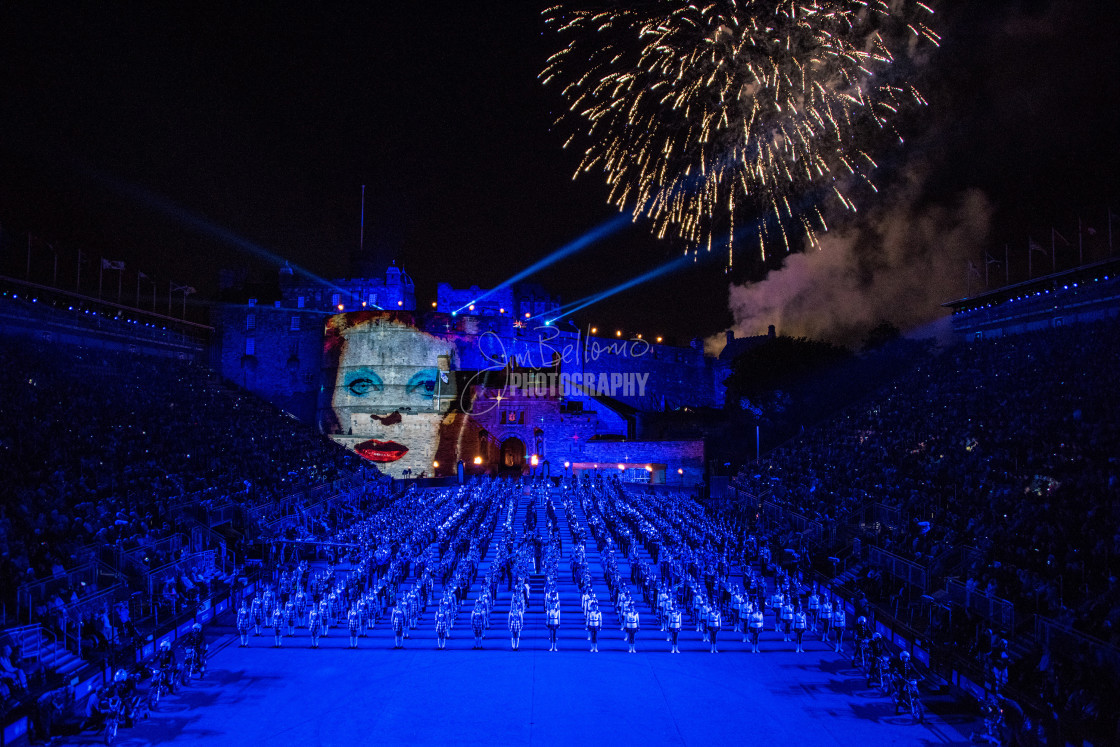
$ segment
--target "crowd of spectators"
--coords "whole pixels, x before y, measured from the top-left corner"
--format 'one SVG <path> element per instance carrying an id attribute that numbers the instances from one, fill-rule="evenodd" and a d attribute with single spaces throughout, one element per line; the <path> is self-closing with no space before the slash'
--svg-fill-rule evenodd
<path id="1" fill-rule="evenodd" d="M 1036 614 L 1115 645 L 1120 644 L 1120 590 L 1115 559 L 1120 555 L 1120 505 L 1114 500 L 1120 489 L 1120 414 L 1120 326 L 1113 320 L 972 342 L 950 348 L 867 401 L 818 426 L 740 472 L 736 482 L 750 493 L 831 527 L 875 527 L 861 538 L 932 571 L 931 592 L 942 582 L 936 572 L 953 573 L 971 591 L 1011 601 L 1020 622 Z M 1012 668 L 1011 679 L 1025 685 L 1048 681 L 1058 665 L 1051 653 L 1042 652 Z M 1062 687 L 1076 689 L 1100 672 L 1086 660 L 1076 674 L 1066 658 Z M 979 655 L 990 649 L 981 620 L 963 644 Z M 889 591 L 903 584 L 876 573 L 877 585 Z M 963 558 L 957 565 L 941 565 L 933 561 L 946 556 Z M 1014 631 L 996 630 L 995 637 L 1012 636 Z"/>
<path id="2" fill-rule="evenodd" d="M 191 362 L 96 350 L 33 344 L 21 339 L 0 337 L 0 400 L 4 401 L 5 417 L 0 420 L 0 469 L 6 477 L 0 488 L 0 598 L 14 611 L 16 587 L 27 582 L 52 578 L 85 561 L 88 550 L 149 548 L 176 533 L 169 511 L 178 503 L 201 492 L 230 496 L 257 505 L 301 489 L 345 476 L 358 468 L 361 459 L 259 399 L 233 387 L 207 368 Z M 57 595 L 64 604 L 96 590 L 96 583 L 86 588 L 60 589 Z M 146 558 L 153 567 L 176 559 L 183 549 L 170 551 L 164 543 L 161 555 Z"/>

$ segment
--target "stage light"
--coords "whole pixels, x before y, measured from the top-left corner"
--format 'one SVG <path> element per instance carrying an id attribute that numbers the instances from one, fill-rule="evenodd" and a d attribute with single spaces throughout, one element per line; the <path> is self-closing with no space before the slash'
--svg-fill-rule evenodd
<path id="1" fill-rule="evenodd" d="M 339 304 L 337 308 L 338 308 L 339 311 L 341 311 L 344 309 L 344 305 L 343 304 Z"/>
<path id="2" fill-rule="evenodd" d="M 403 306 L 403 300 L 398 300 L 397 305 L 399 306 Z"/>
<path id="3" fill-rule="evenodd" d="M 645 469 L 646 469 L 647 472 L 652 472 L 653 470 L 652 466 L 651 465 L 647 465 Z"/>
<path id="4" fill-rule="evenodd" d="M 478 456 L 474 457 L 473 462 L 476 466 L 482 464 L 482 460 L 481 456 Z"/>
<path id="5" fill-rule="evenodd" d="M 616 337 L 620 338 L 622 334 L 621 330 L 616 330 Z"/>
<path id="6" fill-rule="evenodd" d="M 539 457 L 535 454 L 531 456 L 530 462 L 533 467 L 538 466 L 539 462 Z"/>
<path id="7" fill-rule="evenodd" d="M 488 290 L 470 303 L 476 303 L 542 270 L 556 262 L 575 253 L 628 226 L 632 221 L 632 217 L 629 212 L 625 212 L 592 229 L 580 237 L 560 248 L 534 264 Z"/>
<path id="8" fill-rule="evenodd" d="M 590 331 L 591 334 L 597 334 L 598 330 L 597 331 L 597 327 L 592 327 Z"/>
<path id="9" fill-rule="evenodd" d="M 504 314 L 505 313 L 505 309 L 504 308 L 500 308 L 499 312 L 500 314 Z"/>
<path id="10" fill-rule="evenodd" d="M 474 304 L 470 304 L 468 307 L 469 310 L 473 312 L 475 310 L 475 306 Z"/>
<path id="11" fill-rule="evenodd" d="M 660 335 L 656 338 L 656 342 L 658 343 L 661 343 L 663 339 Z"/>
<path id="12" fill-rule="evenodd" d="M 433 461 L 432 466 L 435 469 L 439 467 L 439 462 L 437 461 Z"/>
<path id="13" fill-rule="evenodd" d="M 362 303 L 362 307 L 366 307 L 367 306 L 367 302 L 363 301 Z"/>
<path id="14" fill-rule="evenodd" d="M 678 472 L 679 475 L 683 475 L 683 468 L 678 468 L 677 472 Z"/>
<path id="15" fill-rule="evenodd" d="M 620 462 L 617 466 L 619 470 L 623 470 L 625 469 L 625 465 L 621 463 Z"/>
<path id="16" fill-rule="evenodd" d="M 458 312 L 454 311 L 450 313 L 452 317 L 456 317 Z"/>
<path id="17" fill-rule="evenodd" d="M 637 339 L 642 339 L 642 335 L 643 334 L 639 333 L 636 335 Z"/>
<path id="18" fill-rule="evenodd" d="M 524 315 L 525 318 L 530 318 L 531 314 L 528 312 L 527 311 Z"/>
<path id="19" fill-rule="evenodd" d="M 437 302 L 433 301 L 431 305 L 432 305 L 432 308 L 437 308 Z"/>
<path id="20" fill-rule="evenodd" d="M 663 275 L 691 265 L 693 261 L 686 257 L 678 257 L 678 258 L 612 288 L 607 290 L 565 305 L 566 310 L 555 318 L 561 319 L 619 293 L 654 279 Z"/>
<path id="21" fill-rule="evenodd" d="M 569 461 L 565 461 L 564 463 L 564 467 L 567 468 L 568 468 L 572 465 L 571 464 Z"/>

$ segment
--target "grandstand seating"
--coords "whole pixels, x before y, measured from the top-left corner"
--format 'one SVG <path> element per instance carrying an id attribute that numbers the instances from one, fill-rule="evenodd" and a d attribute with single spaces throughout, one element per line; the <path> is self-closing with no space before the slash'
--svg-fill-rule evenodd
<path id="1" fill-rule="evenodd" d="M 1014 651 L 1024 654 L 1033 644 L 1032 618 L 1048 625 L 1051 618 L 1114 647 L 1120 642 L 1120 590 L 1113 561 L 1120 549 L 1120 505 L 1115 500 L 1120 484 L 1120 391 L 1120 328 L 1114 320 L 973 342 L 952 348 L 919 367 L 917 371 L 741 470 L 734 482 L 751 504 L 781 508 L 780 534 L 788 536 L 797 520 L 816 521 L 828 529 L 815 545 L 819 558 L 840 553 L 845 546 L 881 548 L 878 564 L 862 563 L 846 573 L 881 601 L 970 601 L 953 619 L 961 652 L 990 656 L 989 636 L 1022 639 Z M 1064 698 L 1084 687 L 1105 698 L 1099 683 L 1117 679 L 1084 651 L 1077 662 L 1058 662 L 1056 653 L 1038 651 L 1012 669 L 1012 682 L 1035 692 L 1061 668 Z M 1000 627 L 998 614 L 986 620 L 976 612 L 1001 608 L 1001 598 L 1014 606 L 1018 630 Z M 959 590 L 954 578 L 965 588 L 950 599 L 944 589 Z"/>

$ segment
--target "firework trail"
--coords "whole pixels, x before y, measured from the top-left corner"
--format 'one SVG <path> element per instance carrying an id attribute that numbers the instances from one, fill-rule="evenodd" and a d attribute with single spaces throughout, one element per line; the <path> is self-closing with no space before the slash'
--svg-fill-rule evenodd
<path id="1" fill-rule="evenodd" d="M 736 223 L 770 213 L 776 221 L 759 220 L 759 251 L 765 260 L 768 233 L 778 233 L 787 252 L 790 240 L 786 226 L 803 230 L 811 245 L 817 243 L 816 231 L 828 229 L 814 195 L 830 194 L 849 210 L 857 209 L 844 188 L 858 181 L 873 186 L 869 175 L 876 165 L 866 150 L 885 133 L 901 140 L 891 122 L 908 107 L 926 104 L 917 89 L 900 78 L 898 59 L 920 43 L 938 44 L 938 37 L 925 23 L 934 13 L 926 4 L 904 0 L 697 0 L 652 0 L 591 10 L 558 5 L 544 11 L 546 24 L 569 43 L 550 58 L 540 77 L 544 83 L 561 82 L 568 107 L 557 122 L 587 135 L 590 141 L 576 175 L 599 167 L 605 171 L 612 203 L 651 218 L 657 236 L 675 235 L 693 249 L 712 249 L 713 237 L 726 236 L 730 268 Z"/>

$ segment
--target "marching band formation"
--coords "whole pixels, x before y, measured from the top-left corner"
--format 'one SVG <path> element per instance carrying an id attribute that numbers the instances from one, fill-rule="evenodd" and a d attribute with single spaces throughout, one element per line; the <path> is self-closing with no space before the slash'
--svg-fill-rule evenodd
<path id="1" fill-rule="evenodd" d="M 679 653 L 686 625 L 702 638 L 710 653 L 720 653 L 721 637 L 749 645 L 754 654 L 766 647 L 805 652 L 805 634 L 816 635 L 840 653 L 849 624 L 842 602 L 814 584 L 807 584 L 797 568 L 774 563 L 769 545 L 729 518 L 711 514 L 689 497 L 645 494 L 625 488 L 615 477 L 585 476 L 560 482 L 483 479 L 452 489 L 410 489 L 384 509 L 340 531 L 323 544 L 331 558 L 325 566 L 304 562 L 274 570 L 273 581 L 250 601 L 243 601 L 236 617 L 242 647 L 267 627 L 277 649 L 305 629 L 312 648 L 335 627 L 346 625 L 352 649 L 381 624 L 392 631 L 392 648 L 403 649 L 431 620 L 437 649 L 444 649 L 458 624 L 469 624 L 473 650 L 483 649 L 496 615 L 503 614 L 511 651 L 520 651 L 523 634 L 547 633 L 547 650 L 555 653 L 574 628 L 593 654 L 614 625 L 629 654 L 661 635 L 671 653 Z M 862 616 L 855 628 L 857 648 L 871 642 L 871 630 Z"/>

